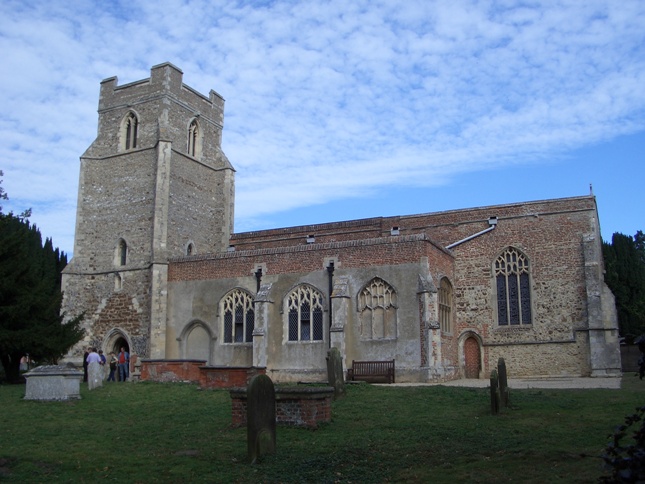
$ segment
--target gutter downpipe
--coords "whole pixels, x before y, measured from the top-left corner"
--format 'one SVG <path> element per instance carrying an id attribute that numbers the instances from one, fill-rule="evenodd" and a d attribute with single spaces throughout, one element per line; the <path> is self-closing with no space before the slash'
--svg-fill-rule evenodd
<path id="1" fill-rule="evenodd" d="M 446 246 L 446 249 L 451 249 L 461 244 L 471 240 L 495 229 L 497 225 L 498 219 L 496 216 L 488 218 L 489 227 L 479 232 L 465 238 L 456 242 Z"/>
<path id="2" fill-rule="evenodd" d="M 326 269 L 327 269 L 329 280 L 328 290 L 329 292 L 329 329 L 331 329 L 333 323 L 332 312 L 332 300 L 333 284 L 334 262 L 330 261 Z M 328 340 L 329 338 L 329 346 L 331 349 L 331 331 L 329 331 Z"/>

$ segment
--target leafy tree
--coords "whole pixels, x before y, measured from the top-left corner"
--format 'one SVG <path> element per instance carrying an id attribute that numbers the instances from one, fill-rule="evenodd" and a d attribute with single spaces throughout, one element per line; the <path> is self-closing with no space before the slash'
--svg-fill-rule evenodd
<path id="1" fill-rule="evenodd" d="M 63 323 L 64 316 L 60 312 L 61 298 L 61 272 L 67 263 L 66 255 L 53 247 L 51 239 L 46 239 L 44 244 L 39 230 L 24 217 L 29 211 L 17 216 L 12 213 L 5 214 L 0 211 L 0 359 L 8 381 L 19 381 L 19 359 L 27 353 L 36 362 L 55 363 L 84 335 L 81 326 L 82 315 L 67 323 Z M 3 190 L 0 195 L 6 195 Z"/>
<path id="2" fill-rule="evenodd" d="M 629 339 L 645 333 L 645 236 L 641 230 L 633 237 L 618 233 L 613 233 L 611 245 L 603 241 L 603 252 L 605 263 L 606 275 L 605 279 L 615 296 L 619 323 L 620 334 Z"/>

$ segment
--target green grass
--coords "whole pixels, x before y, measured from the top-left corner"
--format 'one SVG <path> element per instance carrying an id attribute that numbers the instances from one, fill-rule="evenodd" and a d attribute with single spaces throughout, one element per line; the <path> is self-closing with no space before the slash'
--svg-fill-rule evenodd
<path id="1" fill-rule="evenodd" d="M 227 391 L 199 390 L 195 385 L 143 383 L 111 384 L 90 392 L 82 383 L 81 400 L 69 402 L 39 402 L 23 400 L 25 386 L 0 385 L 0 482 L 84 482 L 111 481 L 134 483 L 169 482 L 314 482 L 318 483 L 421 482 L 445 483 L 464 482 L 593 482 L 604 473 L 600 456 L 615 426 L 645 402 L 645 382 L 626 374 L 622 390 L 512 390 L 512 408 L 497 416 L 490 416 L 488 390 L 451 387 L 397 387 L 358 385 L 348 387 L 346 397 L 333 403 L 332 422 L 314 430 L 277 427 L 277 452 L 251 467 L 246 456 L 246 428 L 230 428 L 230 397 Z"/>

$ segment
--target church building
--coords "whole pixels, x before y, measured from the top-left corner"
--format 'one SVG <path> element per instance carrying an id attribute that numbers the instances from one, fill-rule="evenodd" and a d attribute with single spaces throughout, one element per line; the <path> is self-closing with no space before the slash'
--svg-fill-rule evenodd
<path id="1" fill-rule="evenodd" d="M 85 312 L 86 337 L 67 356 L 77 359 L 88 344 L 109 352 L 124 346 L 145 361 L 201 361 L 204 367 L 261 368 L 276 382 L 325 379 L 328 349 L 338 347 L 346 369 L 356 360 L 395 360 L 396 382 L 429 382 L 463 378 L 486 378 L 502 356 L 511 377 L 610 376 L 621 374 L 616 313 L 613 295 L 604 282 L 600 227 L 594 195 L 391 217 L 380 217 L 241 233 L 234 233 L 234 168 L 221 149 L 225 100 L 212 90 L 207 97 L 184 84 L 182 71 L 168 62 L 151 68 L 150 78 L 119 86 L 115 76 L 101 82 L 97 138 L 81 157 L 74 254 L 63 274 L 63 309 L 69 317 Z"/>

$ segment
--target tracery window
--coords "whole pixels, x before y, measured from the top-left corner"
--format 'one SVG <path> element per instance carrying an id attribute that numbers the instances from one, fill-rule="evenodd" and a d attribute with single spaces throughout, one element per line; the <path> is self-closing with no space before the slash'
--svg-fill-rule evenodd
<path id="1" fill-rule="evenodd" d="M 133 149 L 137 147 L 138 123 L 138 119 L 134 113 L 130 112 L 125 118 L 124 127 L 124 146 L 125 150 Z"/>
<path id="2" fill-rule="evenodd" d="M 307 285 L 301 285 L 296 288 L 288 295 L 286 307 L 288 316 L 288 341 L 323 341 L 323 295 L 319 291 L 312 287 Z"/>
<path id="3" fill-rule="evenodd" d="M 188 154 L 196 158 L 198 152 L 197 149 L 198 140 L 199 132 L 199 128 L 196 120 L 193 120 L 189 126 L 188 135 L 188 141 L 187 146 L 188 150 Z"/>
<path id="4" fill-rule="evenodd" d="M 227 294 L 222 301 L 221 306 L 221 313 L 223 316 L 224 343 L 235 343 L 252 342 L 255 318 L 254 313 L 253 296 L 247 292 L 239 289 L 235 289 Z"/>
<path id="5" fill-rule="evenodd" d="M 529 263 L 525 255 L 517 249 L 509 247 L 494 262 L 494 272 L 496 283 L 498 324 L 502 326 L 511 325 L 526 325 L 532 323 L 530 290 Z"/>
<path id="6" fill-rule="evenodd" d="M 361 326 L 360 331 L 362 339 L 392 339 L 396 338 L 397 313 L 397 295 L 394 289 L 385 281 L 377 277 L 375 278 L 362 289 L 358 297 L 358 310 L 360 314 L 360 320 Z"/>
<path id="7" fill-rule="evenodd" d="M 444 333 L 452 333 L 453 301 L 453 289 L 452 285 L 447 278 L 443 277 L 441 280 L 438 293 L 439 313 L 439 320 L 441 331 Z"/>

